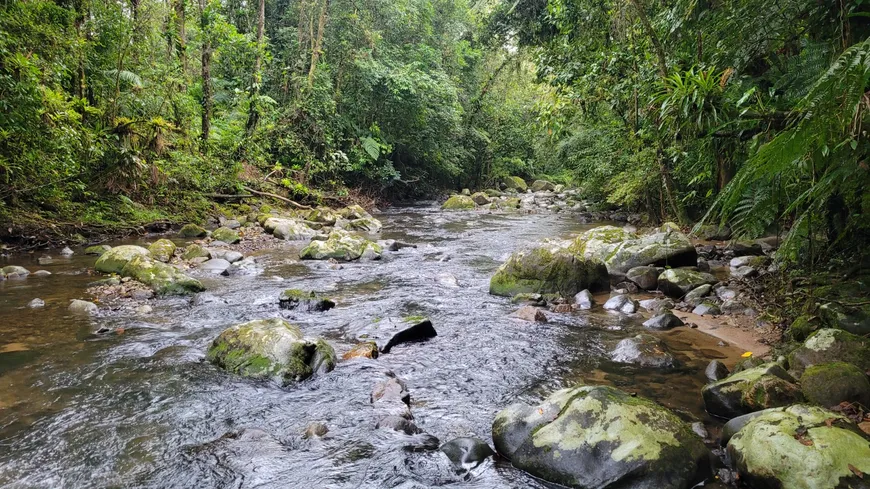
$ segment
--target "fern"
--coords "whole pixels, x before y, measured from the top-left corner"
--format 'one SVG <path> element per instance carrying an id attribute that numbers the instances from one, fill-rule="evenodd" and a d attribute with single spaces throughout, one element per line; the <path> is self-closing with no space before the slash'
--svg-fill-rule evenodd
<path id="1" fill-rule="evenodd" d="M 125 82 L 127 84 L 137 88 L 143 88 L 143 83 L 140 77 L 135 73 L 130 71 L 124 70 L 111 69 L 104 71 L 105 75 L 110 78 L 116 78 L 121 81 Z"/>

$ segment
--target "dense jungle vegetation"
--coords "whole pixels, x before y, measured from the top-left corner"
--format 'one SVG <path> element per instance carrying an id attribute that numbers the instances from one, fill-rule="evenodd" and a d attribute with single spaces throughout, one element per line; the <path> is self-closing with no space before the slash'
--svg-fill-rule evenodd
<path id="1" fill-rule="evenodd" d="M 355 0 L 350 2 L 326 0 L 3 0 L 0 4 L 0 212 L 7 224 L 34 218 L 100 224 L 153 219 L 204 212 L 214 196 L 266 191 L 309 203 L 364 195 L 389 200 L 436 195 L 444 189 L 487 188 L 507 174 L 577 185 L 599 203 L 648 212 L 652 219 L 729 224 L 741 236 L 758 236 L 778 228 L 790 230 L 792 256 L 817 260 L 859 248 L 870 228 L 867 116 L 870 105 L 870 9 L 866 0 L 601 0 Z"/>

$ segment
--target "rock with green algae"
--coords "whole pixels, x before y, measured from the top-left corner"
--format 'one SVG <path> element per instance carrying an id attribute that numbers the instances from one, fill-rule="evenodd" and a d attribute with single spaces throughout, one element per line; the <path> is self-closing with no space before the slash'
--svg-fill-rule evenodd
<path id="1" fill-rule="evenodd" d="M 571 297 L 585 289 L 592 291 L 605 290 L 609 288 L 609 280 L 605 266 L 598 261 L 582 259 L 556 245 L 543 244 L 532 249 L 516 252 L 496 271 L 490 282 L 490 294 L 510 297 L 520 293 L 557 294 L 563 297 Z"/>
<path id="2" fill-rule="evenodd" d="M 708 273 L 696 271 L 688 269 L 668 269 L 661 273 L 658 278 L 658 289 L 670 297 L 677 298 L 681 298 L 693 290 L 704 285 L 710 285 L 719 282 L 714 275 Z"/>
<path id="3" fill-rule="evenodd" d="M 870 335 L 870 314 L 867 310 L 855 307 L 848 307 L 835 303 L 825 303 L 819 307 L 819 315 L 827 327 L 841 329 L 860 336 Z"/>
<path id="4" fill-rule="evenodd" d="M 106 245 L 96 245 L 85 248 L 84 254 L 89 255 L 93 255 L 100 256 L 104 253 L 113 247 Z"/>
<path id="5" fill-rule="evenodd" d="M 172 241 L 165 239 L 160 239 L 151 244 L 148 249 L 153 259 L 166 263 L 172 259 L 177 247 Z"/>
<path id="6" fill-rule="evenodd" d="M 28 276 L 31 272 L 25 268 L 20 266 L 10 265 L 1 268 L 0 271 L 8 278 L 18 277 L 20 278 Z"/>
<path id="7" fill-rule="evenodd" d="M 506 189 L 524 193 L 527 191 L 528 187 L 525 181 L 521 177 L 515 176 L 507 176 L 502 179 L 502 182 Z"/>
<path id="8" fill-rule="evenodd" d="M 215 240 L 224 242 L 228 244 L 234 244 L 239 242 L 241 238 L 238 232 L 227 227 L 220 227 L 213 231 L 211 237 Z"/>
<path id="9" fill-rule="evenodd" d="M 206 355 L 208 360 L 226 371 L 246 377 L 258 379 L 270 379 L 286 385 L 306 379 L 315 374 L 331 371 L 335 365 L 335 353 L 332 347 L 321 339 L 306 338 L 298 327 L 282 319 L 273 318 L 257 320 L 233 326 L 222 332 L 212 343 Z"/>
<path id="10" fill-rule="evenodd" d="M 336 229 L 341 229 L 349 231 L 356 231 L 368 233 L 379 233 L 382 228 L 382 223 L 377 219 L 373 217 L 365 217 L 356 219 L 348 220 L 343 218 L 338 220 L 335 225 Z"/>
<path id="11" fill-rule="evenodd" d="M 211 252 L 207 249 L 197 244 L 191 244 L 186 247 L 181 257 L 186 260 L 191 260 L 197 258 L 211 258 Z"/>
<path id="12" fill-rule="evenodd" d="M 194 238 L 203 237 L 207 235 L 207 231 L 200 226 L 191 223 L 183 226 L 178 232 L 178 236 L 182 238 Z"/>
<path id="13" fill-rule="evenodd" d="M 821 320 L 817 316 L 801 315 L 793 321 L 787 332 L 787 337 L 793 341 L 803 342 L 816 331 L 823 327 Z"/>
<path id="14" fill-rule="evenodd" d="M 353 204 L 337 211 L 340 216 L 345 219 L 351 220 L 358 219 L 370 218 L 373 216 L 366 211 L 363 207 L 357 204 Z"/>
<path id="15" fill-rule="evenodd" d="M 332 259 L 347 261 L 351 261 L 356 260 L 363 256 L 367 251 L 376 258 L 380 257 L 383 250 L 378 244 L 360 237 L 341 230 L 333 230 L 325 241 L 315 240 L 301 250 L 300 255 L 301 259 L 313 259 L 317 260 Z"/>
<path id="16" fill-rule="evenodd" d="M 453 195 L 442 205 L 442 209 L 447 210 L 463 210 L 472 209 L 476 207 L 476 205 L 470 196 L 460 195 Z"/>
<path id="17" fill-rule="evenodd" d="M 800 379 L 801 389 L 807 401 L 828 408 L 836 406 L 842 402 L 857 403 L 866 407 L 870 407 L 870 382 L 865 372 L 851 364 L 842 362 L 833 362 L 807 367 Z"/>
<path id="18" fill-rule="evenodd" d="M 204 286 L 197 280 L 190 277 L 175 267 L 161 262 L 155 261 L 146 256 L 137 255 L 128 262 L 119 273 L 123 276 L 130 277 L 149 286 L 157 295 L 184 295 L 205 291 Z"/>
<path id="19" fill-rule="evenodd" d="M 328 226 L 333 226 L 338 219 L 342 217 L 341 214 L 328 207 L 318 207 L 307 212 L 305 216 L 306 220 L 319 223 Z"/>
<path id="20" fill-rule="evenodd" d="M 513 197 L 504 200 L 496 201 L 495 200 L 494 205 L 501 209 L 518 209 L 522 206 L 522 202 L 519 198 Z"/>
<path id="21" fill-rule="evenodd" d="M 532 191 L 534 192 L 553 191 L 555 188 L 555 184 L 551 182 L 544 180 L 535 180 L 531 186 Z"/>
<path id="22" fill-rule="evenodd" d="M 312 291 L 304 291 L 300 289 L 287 289 L 280 294 L 279 299 L 279 306 L 283 309 L 297 309 L 312 312 L 320 312 L 329 310 L 335 306 L 335 302 Z"/>
<path id="23" fill-rule="evenodd" d="M 275 217 L 270 217 L 264 221 L 262 225 L 265 231 L 280 239 L 287 240 L 306 240 L 315 236 L 319 233 L 307 225 L 299 219 Z"/>
<path id="24" fill-rule="evenodd" d="M 95 269 L 100 272 L 121 274 L 124 267 L 135 257 L 143 257 L 150 258 L 150 252 L 144 247 L 132 245 L 123 245 L 112 248 L 101 255 L 95 262 Z"/>
<path id="25" fill-rule="evenodd" d="M 814 333 L 799 347 L 791 352 L 788 357 L 790 370 L 800 377 L 807 367 L 814 365 L 839 361 L 853 364 L 863 371 L 870 371 L 870 338 L 861 337 L 839 329 L 824 328 Z"/>
<path id="26" fill-rule="evenodd" d="M 478 205 L 485 205 L 490 203 L 490 199 L 485 192 L 476 192 L 470 196 L 473 202 Z"/>
<path id="27" fill-rule="evenodd" d="M 702 395 L 707 412 L 713 415 L 728 419 L 752 412 L 770 408 L 784 406 L 802 401 L 803 397 L 800 388 L 795 381 L 779 364 L 769 363 L 733 374 L 719 381 L 709 384 L 702 389 Z"/>
<path id="28" fill-rule="evenodd" d="M 784 408 L 765 410 L 752 419 L 728 440 L 727 451 L 742 481 L 755 488 L 764 489 L 836 489 L 841 488 L 870 489 L 870 478 L 865 474 L 870 474 L 870 438 L 844 416 L 816 406 L 795 405 Z"/>
<path id="29" fill-rule="evenodd" d="M 611 275 L 618 276 L 624 275 L 632 268 L 651 265 L 662 266 L 693 266 L 697 264 L 697 252 L 688 237 L 678 231 L 670 230 L 641 236 L 614 226 L 600 226 L 584 232 L 575 238 L 569 248 L 571 252 L 588 259 L 596 259 L 603 262 Z"/>
<path id="30" fill-rule="evenodd" d="M 709 454 L 700 438 L 673 413 L 651 401 L 608 386 L 581 386 L 557 391 L 539 405 L 514 404 L 498 413 L 493 424 L 493 439 L 497 451 L 511 460 L 514 466 L 544 480 L 574 488 L 631 487 L 637 489 L 687 489 L 706 476 L 702 471 Z"/>

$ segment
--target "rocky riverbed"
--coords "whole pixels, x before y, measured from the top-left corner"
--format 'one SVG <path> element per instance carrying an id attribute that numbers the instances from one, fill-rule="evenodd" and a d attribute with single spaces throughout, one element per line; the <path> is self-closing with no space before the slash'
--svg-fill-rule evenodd
<path id="1" fill-rule="evenodd" d="M 635 487 L 721 487 L 739 474 L 759 487 L 799 478 L 818 488 L 843 479 L 863 488 L 863 411 L 822 409 L 867 393 L 868 340 L 817 324 L 804 345 L 785 359 L 766 356 L 777 332 L 762 320 L 749 288 L 758 277 L 771 272 L 774 241 L 724 243 L 728 230 L 708 229 L 691 238 L 672 225 L 644 228 L 639 216 L 600 210 L 571 190 L 539 181 L 524 191 L 516 180 L 506 180 L 500 189 L 371 214 L 360 207 L 293 212 L 243 206 L 210 231 L 192 224 L 177 232 L 90 249 L 52 250 L 6 259 L 0 289 L 0 484 L 16 487 L 121 486 L 176 487 L 426 487 L 430 486 L 547 487 L 534 476 L 578 487 L 600 487 L 607 481 L 622 481 Z M 776 452 L 833 466 L 793 477 L 789 463 L 773 464 L 763 453 Z M 848 379 L 849 390 L 831 392 L 828 378 Z M 762 452 L 753 447 L 776 435 L 784 440 Z M 854 450 L 822 451 L 823 443 L 845 444 Z"/>

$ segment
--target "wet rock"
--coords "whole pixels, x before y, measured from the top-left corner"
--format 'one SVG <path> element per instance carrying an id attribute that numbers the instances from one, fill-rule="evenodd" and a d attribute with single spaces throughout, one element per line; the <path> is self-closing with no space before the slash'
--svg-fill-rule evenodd
<path id="1" fill-rule="evenodd" d="M 476 438 L 466 437 L 462 437 L 451 440 L 440 447 L 440 449 L 448 458 L 453 463 L 456 468 L 468 470 L 478 466 L 488 458 L 495 455 L 495 453 L 486 442 Z"/>
<path id="2" fill-rule="evenodd" d="M 140 314 L 150 314 L 153 310 L 152 306 L 145 304 L 147 305 L 141 305 L 136 307 L 135 311 Z"/>
<path id="3" fill-rule="evenodd" d="M 37 263 L 40 265 L 47 265 L 53 263 L 54 259 L 50 256 L 42 256 L 38 258 L 37 259 Z"/>
<path id="4" fill-rule="evenodd" d="M 252 257 L 247 257 L 230 265 L 230 266 L 226 271 L 227 276 L 237 276 L 254 275 L 260 273 L 260 269 L 257 265 L 256 260 Z"/>
<path id="5" fill-rule="evenodd" d="M 561 303 L 563 304 L 555 304 L 551 307 L 551 311 L 555 313 L 569 313 L 573 311 L 573 308 L 571 304 Z"/>
<path id="6" fill-rule="evenodd" d="M 437 333 L 429 319 L 424 319 L 416 324 L 398 332 L 392 336 L 385 346 L 381 348 L 381 353 L 389 353 L 394 346 L 401 344 L 415 342 L 424 341 L 437 336 Z"/>
<path id="7" fill-rule="evenodd" d="M 714 276 L 708 273 L 694 271 L 686 269 L 670 269 L 663 272 L 659 277 L 658 289 L 667 295 L 674 298 L 681 298 L 690 291 L 706 284 L 714 284 L 718 281 Z"/>
<path id="8" fill-rule="evenodd" d="M 583 290 L 574 295 L 574 302 L 580 310 L 586 310 L 590 309 L 594 306 L 595 302 L 591 293 L 589 290 Z"/>
<path id="9" fill-rule="evenodd" d="M 171 260 L 176 250 L 176 244 L 167 239 L 160 239 L 149 246 L 148 250 L 152 258 L 158 261 L 166 263 Z"/>
<path id="10" fill-rule="evenodd" d="M 754 268 L 748 266 L 744 266 L 731 271 L 731 277 L 740 280 L 744 280 L 758 276 L 758 271 Z"/>
<path id="11" fill-rule="evenodd" d="M 387 250 L 393 252 L 398 251 L 404 248 L 417 248 L 417 245 L 403 242 L 395 240 L 387 240 L 386 244 Z"/>
<path id="12" fill-rule="evenodd" d="M 621 294 L 612 297 L 606 301 L 603 307 L 606 310 L 618 311 L 627 314 L 631 314 L 636 312 L 638 307 L 638 302 L 626 295 Z"/>
<path id="13" fill-rule="evenodd" d="M 801 389 L 807 401 L 828 408 L 836 406 L 842 402 L 857 403 L 866 407 L 870 407 L 870 382 L 864 372 L 852 364 L 841 362 L 832 362 L 810 366 L 806 369 L 800 379 Z"/>
<path id="14" fill-rule="evenodd" d="M 528 187 L 525 181 L 521 178 L 517 176 L 507 176 L 502 179 L 502 183 L 506 189 L 516 191 L 521 193 L 525 193 L 527 191 Z"/>
<path id="15" fill-rule="evenodd" d="M 535 180 L 531 186 L 531 190 L 534 192 L 553 191 L 555 187 L 554 183 L 544 180 Z"/>
<path id="16" fill-rule="evenodd" d="M 45 301 L 39 298 L 34 298 L 28 303 L 28 307 L 32 309 L 41 308 L 45 306 Z"/>
<path id="17" fill-rule="evenodd" d="M 682 326 L 685 324 L 681 319 L 671 313 L 664 313 L 653 317 L 643 323 L 643 326 L 650 329 L 661 330 L 667 330 L 675 327 Z"/>
<path id="18" fill-rule="evenodd" d="M 410 403 L 410 394 L 404 381 L 395 377 L 391 377 L 386 380 L 376 384 L 373 389 L 370 397 L 371 403 L 384 402 L 399 401 L 407 405 Z"/>
<path id="19" fill-rule="evenodd" d="M 657 287 L 660 271 L 658 268 L 649 266 L 642 266 L 629 269 L 626 273 L 626 279 L 627 279 L 633 282 L 642 289 L 647 290 L 655 290 Z"/>
<path id="20" fill-rule="evenodd" d="M 304 337 L 299 327 L 281 319 L 274 318 L 251 321 L 234 326 L 223 331 L 213 342 L 208 350 L 206 358 L 224 370 L 243 376 L 259 379 L 272 379 L 284 385 L 303 380 L 315 374 L 318 370 L 331 371 L 335 364 L 335 354 L 333 348 L 321 339 L 311 339 Z"/>
<path id="21" fill-rule="evenodd" d="M 623 291 L 619 293 L 629 294 L 627 293 L 633 294 L 638 293 L 640 290 L 638 286 L 634 283 L 630 281 L 625 281 L 616 285 L 614 291 Z"/>
<path id="22" fill-rule="evenodd" d="M 303 433 L 303 439 L 307 439 L 320 438 L 324 436 L 329 432 L 328 427 L 324 424 L 320 422 L 313 422 L 308 424 L 308 425 Z"/>
<path id="23" fill-rule="evenodd" d="M 94 245 L 84 249 L 84 255 L 95 255 L 99 256 L 112 248 L 111 246 L 105 245 Z"/>
<path id="24" fill-rule="evenodd" d="M 633 364 L 644 367 L 659 368 L 669 368 L 677 366 L 679 363 L 663 342 L 654 336 L 646 334 L 641 334 L 634 337 L 626 338 L 620 341 L 611 353 L 611 359 L 615 362 Z"/>
<path id="25" fill-rule="evenodd" d="M 708 365 L 705 370 L 705 375 L 707 379 L 714 382 L 721 380 L 725 378 L 730 374 L 729 370 L 725 364 L 718 360 L 712 360 Z"/>
<path id="26" fill-rule="evenodd" d="M 181 257 L 186 260 L 192 260 L 196 258 L 205 258 L 206 260 L 211 258 L 211 254 L 209 250 L 197 244 L 191 244 L 186 247 Z"/>
<path id="27" fill-rule="evenodd" d="M 546 323 L 547 319 L 546 315 L 539 309 L 533 306 L 524 306 L 512 314 L 515 317 L 526 321 L 535 322 Z"/>
<path id="28" fill-rule="evenodd" d="M 701 303 L 704 299 L 712 290 L 712 286 L 708 284 L 705 284 L 690 290 L 682 300 L 692 306 L 696 306 Z"/>
<path id="29" fill-rule="evenodd" d="M 563 297 L 571 297 L 585 289 L 596 291 L 609 289 L 609 280 L 606 269 L 601 262 L 584 260 L 558 246 L 542 245 L 532 249 L 516 252 L 500 267 L 490 281 L 490 294 L 509 297 L 519 293 L 557 294 Z"/>
<path id="30" fill-rule="evenodd" d="M 226 249 L 211 249 L 207 250 L 212 259 L 221 259 L 225 260 L 231 264 L 235 263 L 242 260 L 245 256 L 243 254 L 237 251 Z"/>
<path id="31" fill-rule="evenodd" d="M 785 408 L 767 410 L 752 419 L 731 437 L 727 445 L 727 451 L 740 476 L 740 480 L 750 486 L 765 489 L 784 488 L 829 489 L 842 488 L 865 489 L 870 487 L 866 473 L 870 475 L 870 438 L 844 416 L 815 406 L 797 405 Z"/>
<path id="32" fill-rule="evenodd" d="M 721 315 L 722 311 L 719 309 L 718 305 L 708 302 L 704 302 L 696 306 L 691 313 L 703 316 L 708 315 Z"/>
<path id="33" fill-rule="evenodd" d="M 356 345 L 342 356 L 342 360 L 349 360 L 355 358 L 361 358 L 376 359 L 379 355 L 377 344 L 374 342 L 364 342 Z"/>
<path id="34" fill-rule="evenodd" d="M 146 256 L 137 255 L 127 263 L 121 271 L 121 275 L 129 279 L 134 279 L 150 287 L 157 295 L 184 295 L 203 291 L 205 287 L 198 281 L 188 276 L 173 266 L 152 260 Z M 114 248 L 104 256 L 113 252 L 118 248 Z"/>
<path id="35" fill-rule="evenodd" d="M 705 240 L 715 240 L 720 241 L 729 239 L 731 236 L 731 229 L 727 226 L 706 225 L 696 226 L 692 233 L 699 238 Z"/>
<path id="36" fill-rule="evenodd" d="M 317 260 L 332 259 L 346 261 L 351 261 L 359 259 L 369 248 L 377 256 L 382 255 L 382 248 L 376 243 L 340 230 L 334 230 L 329 234 L 328 239 L 324 241 L 314 240 L 300 252 L 301 259 L 312 259 Z"/>
<path id="37" fill-rule="evenodd" d="M 382 255 L 374 250 L 372 247 L 367 247 L 363 252 L 360 257 L 360 261 L 373 261 L 381 259 Z"/>
<path id="38" fill-rule="evenodd" d="M 475 202 L 471 198 L 470 196 L 460 195 L 453 195 L 440 207 L 444 210 L 466 210 L 475 208 L 476 206 Z"/>
<path id="39" fill-rule="evenodd" d="M 150 299 L 154 297 L 154 293 L 152 290 L 142 289 L 137 289 L 130 292 L 130 297 L 135 300 L 146 300 Z"/>
<path id="40" fill-rule="evenodd" d="M 672 310 L 675 306 L 674 302 L 670 299 L 666 298 L 653 298 L 639 301 L 639 305 L 646 310 L 659 314 Z"/>
<path id="41" fill-rule="evenodd" d="M 100 272 L 105 273 L 113 273 L 120 274 L 126 265 L 135 257 L 141 257 L 150 258 L 150 252 L 146 249 L 142 247 L 133 245 L 123 245 L 112 248 L 103 253 L 97 260 L 95 264 L 95 269 Z"/>
<path id="42" fill-rule="evenodd" d="M 207 261 L 199 265 L 199 269 L 212 274 L 219 275 L 226 275 L 227 270 L 231 264 L 229 261 L 222 259 L 218 258 L 214 258 Z"/>
<path id="43" fill-rule="evenodd" d="M 234 244 L 240 242 L 241 240 L 239 233 L 232 229 L 225 227 L 220 227 L 212 232 L 211 237 L 216 241 L 220 241 L 229 244 Z"/>
<path id="44" fill-rule="evenodd" d="M 226 303 L 226 301 L 212 294 L 208 293 L 199 293 L 194 296 L 191 302 L 192 305 L 197 306 L 208 304 L 219 303 Z"/>
<path id="45" fill-rule="evenodd" d="M 319 312 L 326 311 L 336 306 L 335 302 L 312 291 L 305 291 L 298 289 L 286 289 L 279 297 L 279 306 L 283 309 L 291 310 L 296 309 L 311 312 Z"/>
<path id="46" fill-rule="evenodd" d="M 387 416 L 379 420 L 376 426 L 377 429 L 388 429 L 400 432 L 409 435 L 413 435 L 423 433 L 423 431 L 412 421 L 400 416 L 390 415 L 392 416 Z"/>
<path id="47" fill-rule="evenodd" d="M 98 313 L 98 307 L 95 303 L 87 301 L 79 300 L 72 300 L 68 308 L 69 311 L 76 314 L 90 315 Z"/>
<path id="48" fill-rule="evenodd" d="M 728 419 L 755 411 L 792 404 L 804 400 L 801 392 L 794 379 L 779 365 L 775 363 L 770 363 L 736 373 L 724 379 L 705 386 L 702 390 L 702 394 L 706 410 L 713 415 Z"/>
<path id="49" fill-rule="evenodd" d="M 49 271 L 45 270 L 37 270 L 31 274 L 31 276 L 36 277 L 45 277 L 53 275 Z"/>
<path id="50" fill-rule="evenodd" d="M 197 225 L 193 224 L 186 224 L 178 231 L 178 236 L 182 238 L 195 238 L 204 237 L 207 235 L 207 231 L 203 228 Z"/>
<path id="51" fill-rule="evenodd" d="M 733 369 L 732 374 L 734 374 L 757 367 L 764 365 L 766 362 L 762 359 L 754 356 L 750 356 L 750 357 L 739 360 L 735 365 Z"/>
<path id="52" fill-rule="evenodd" d="M 471 195 L 470 197 L 473 202 L 478 205 L 485 205 L 490 203 L 490 199 L 484 192 L 478 192 Z"/>
<path id="53" fill-rule="evenodd" d="M 621 276 L 633 268 L 641 266 L 660 265 L 674 266 L 695 265 L 697 260 L 697 252 L 687 236 L 677 231 L 668 231 L 640 236 L 614 226 L 601 226 L 585 232 L 578 236 L 569 247 L 569 251 L 582 257 L 603 262 L 612 276 Z"/>
<path id="54" fill-rule="evenodd" d="M 11 265 L 9 266 L 3 267 L 0 271 L 8 279 L 18 278 L 22 278 L 26 277 L 30 274 L 29 270 L 25 269 L 24 267 Z"/>
<path id="55" fill-rule="evenodd" d="M 802 375 L 803 371 L 809 366 L 835 362 L 844 362 L 853 364 L 863 371 L 870 371 L 870 338 L 861 337 L 842 330 L 825 328 L 814 333 L 798 348 L 788 355 L 788 362 L 790 369 L 798 375 Z"/>
<path id="56" fill-rule="evenodd" d="M 62 256 L 68 257 L 74 255 L 74 251 L 70 248 L 69 247 L 65 247 L 58 253 Z"/>
<path id="57" fill-rule="evenodd" d="M 720 436 L 719 442 L 722 447 L 726 446 L 730 439 L 753 419 L 771 410 L 764 410 L 762 411 L 758 411 L 735 417 L 727 421 L 723 427 Z M 772 408 L 775 409 L 782 409 L 780 408 Z"/>
<path id="58" fill-rule="evenodd" d="M 498 413 L 493 424 L 493 439 L 497 451 L 511 460 L 514 466 L 546 481 L 577 488 L 622 487 L 675 489 L 687 489 L 704 476 L 701 471 L 708 453 L 702 442 L 685 423 L 668 410 L 646 399 L 632 396 L 610 386 L 583 386 L 557 391 L 538 406 L 515 404 Z"/>

